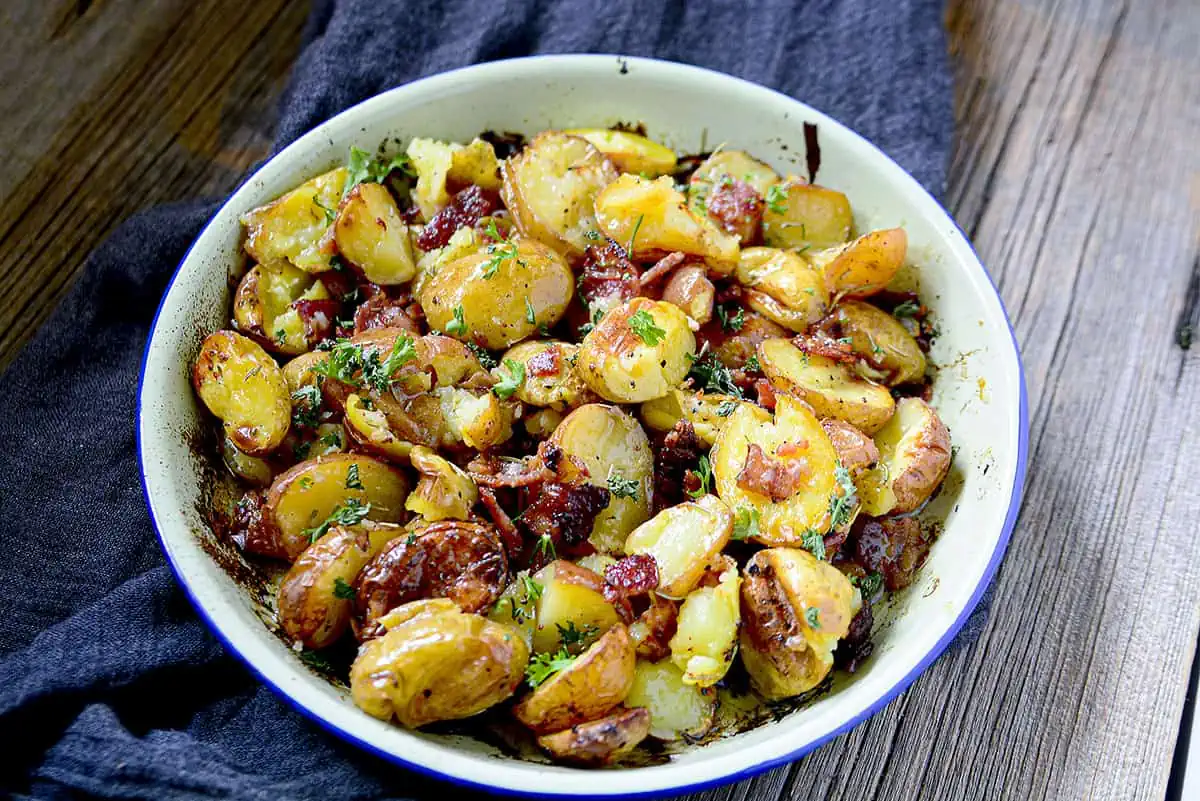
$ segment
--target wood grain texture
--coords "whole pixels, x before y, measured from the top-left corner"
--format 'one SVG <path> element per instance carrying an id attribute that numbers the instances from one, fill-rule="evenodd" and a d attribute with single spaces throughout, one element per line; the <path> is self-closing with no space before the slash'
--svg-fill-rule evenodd
<path id="1" fill-rule="evenodd" d="M 997 584 L 988 626 L 976 643 L 950 652 L 882 713 L 807 758 L 745 783 L 692 796 L 706 801 L 756 799 L 1162 799 L 1200 621 L 1200 495 L 1191 484 L 1200 464 L 1200 344 L 1185 350 L 1200 322 L 1200 4 L 1186 0 L 951 0 L 947 23 L 958 62 L 958 132 L 947 203 L 975 242 L 1014 319 L 1028 375 L 1033 432 L 1025 506 Z M 0 367 L 56 302 L 89 251 L 127 213 L 155 202 L 227 191 L 267 147 L 274 98 L 297 47 L 304 6 L 273 0 L 248 5 L 230 0 L 115 0 L 87 3 L 60 1 L 0 9 L 0 151 L 12 154 L 0 167 L 0 287 L 10 301 L 0 309 Z"/>

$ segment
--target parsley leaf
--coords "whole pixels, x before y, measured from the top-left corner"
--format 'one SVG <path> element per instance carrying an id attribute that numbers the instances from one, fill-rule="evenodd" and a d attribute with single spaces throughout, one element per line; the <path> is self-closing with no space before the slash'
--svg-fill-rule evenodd
<path id="1" fill-rule="evenodd" d="M 517 245 L 500 233 L 494 218 L 489 218 L 485 230 L 486 234 L 496 242 L 488 245 L 486 250 L 490 257 L 483 265 L 482 277 L 489 280 L 495 276 L 503 262 L 512 259 L 516 259 L 518 263 L 524 265 L 523 261 L 519 259 Z"/>
<path id="2" fill-rule="evenodd" d="M 525 600 L 530 601 L 536 600 L 540 598 L 544 588 L 542 584 L 528 574 L 524 574 L 520 576 L 525 594 Z"/>
<path id="3" fill-rule="evenodd" d="M 301 427 L 313 427 L 317 425 L 323 400 L 321 391 L 316 384 L 308 384 L 301 387 L 291 394 L 291 398 L 294 403 L 292 420 L 294 425 Z"/>
<path id="4" fill-rule="evenodd" d="M 609 490 L 614 497 L 621 498 L 629 498 L 636 501 L 638 496 L 637 488 L 639 482 L 635 479 L 627 479 L 622 477 L 614 468 L 611 468 L 607 477 L 607 485 Z"/>
<path id="5" fill-rule="evenodd" d="M 464 318 L 464 310 L 461 304 L 453 309 L 453 319 L 445 325 L 445 333 L 456 336 L 461 336 L 467 334 L 467 328 Z"/>
<path id="6" fill-rule="evenodd" d="M 349 466 L 346 477 L 345 486 L 348 489 L 363 489 L 359 474 L 359 465 L 355 463 Z"/>
<path id="7" fill-rule="evenodd" d="M 742 400 L 743 395 L 739 387 L 733 382 L 731 371 L 721 363 L 713 352 L 706 353 L 702 351 L 701 355 L 695 358 L 688 374 L 698 386 L 708 392 L 729 395 Z"/>
<path id="8" fill-rule="evenodd" d="M 737 403 L 734 401 L 726 400 L 719 403 L 716 409 L 716 414 L 720 417 L 727 417 L 733 414 L 737 407 Z"/>
<path id="9" fill-rule="evenodd" d="M 535 688 L 552 676 L 572 665 L 577 657 L 570 655 L 566 648 L 562 648 L 554 654 L 546 653 L 538 654 L 530 661 L 526 668 L 526 679 L 530 687 Z"/>
<path id="10" fill-rule="evenodd" d="M 626 257 L 631 260 L 633 259 L 634 246 L 635 240 L 644 219 L 644 213 L 637 218 L 626 251 Z"/>
<path id="11" fill-rule="evenodd" d="M 752 355 L 745 361 L 744 370 L 748 372 L 762 372 L 762 367 L 756 355 Z"/>
<path id="12" fill-rule="evenodd" d="M 848 469 L 839 462 L 834 471 L 834 476 L 838 483 L 840 491 L 835 491 L 830 497 L 830 530 L 836 529 L 850 522 L 858 502 L 855 486 Z"/>
<path id="13" fill-rule="evenodd" d="M 730 332 L 737 332 L 743 327 L 745 318 L 744 309 L 739 305 L 731 315 L 724 304 L 717 304 L 716 309 L 717 315 L 723 330 Z"/>
<path id="14" fill-rule="evenodd" d="M 333 593 L 336 598 L 348 600 L 352 600 L 357 596 L 352 586 L 348 584 L 345 580 L 340 577 L 336 577 L 334 581 L 334 589 Z"/>
<path id="15" fill-rule="evenodd" d="M 537 324 L 535 311 L 527 295 L 525 299 L 526 317 L 526 321 L 531 325 L 535 325 Z"/>
<path id="16" fill-rule="evenodd" d="M 581 628 L 577 628 L 574 621 L 570 621 L 565 625 L 555 623 L 558 632 L 562 648 L 569 652 L 574 647 L 582 650 L 593 636 L 598 633 L 598 627 L 586 624 Z"/>
<path id="17" fill-rule="evenodd" d="M 823 536 L 820 532 L 810 529 L 802 535 L 802 546 L 818 559 L 824 561 L 826 558 L 826 550 Z"/>
<path id="18" fill-rule="evenodd" d="M 310 542 L 314 542 L 328 532 L 329 528 L 336 525 L 344 526 L 355 525 L 362 522 L 370 511 L 372 505 L 368 502 L 364 504 L 354 498 L 349 498 L 342 504 L 337 506 L 325 521 L 313 528 L 305 529 L 303 533 L 307 536 Z"/>
<path id="19" fill-rule="evenodd" d="M 746 540 L 759 534 L 759 513 L 757 509 L 740 507 L 736 510 L 732 534 L 732 539 L 739 540 Z"/>
<path id="20" fill-rule="evenodd" d="M 864 601 L 868 601 L 878 593 L 883 584 L 883 577 L 881 573 L 877 572 L 873 572 L 860 579 L 851 576 L 851 583 L 857 586 Z"/>
<path id="21" fill-rule="evenodd" d="M 489 370 L 495 368 L 498 364 L 495 357 L 483 347 L 474 342 L 466 342 L 467 347 L 473 352 L 483 368 Z"/>
<path id="22" fill-rule="evenodd" d="M 657 326 L 653 317 L 644 309 L 640 309 L 629 317 L 627 322 L 631 330 L 647 345 L 654 346 L 660 343 L 666 337 L 666 331 Z"/>
<path id="23" fill-rule="evenodd" d="M 769 187 L 765 197 L 768 208 L 772 213 L 779 214 L 785 214 L 788 209 L 788 193 L 781 183 L 776 183 Z"/>
<path id="24" fill-rule="evenodd" d="M 399 154 L 386 161 L 384 157 L 373 158 L 368 152 L 352 146 L 348 157 L 347 168 L 348 174 L 343 194 L 343 198 L 349 194 L 354 187 L 361 183 L 382 183 L 392 171 L 398 170 L 410 176 L 415 174 L 408 157 L 404 154 Z"/>
<path id="25" fill-rule="evenodd" d="M 810 628 L 815 629 L 820 629 L 820 612 L 818 608 L 814 607 L 809 607 L 804 614 L 806 621 Z"/>
<path id="26" fill-rule="evenodd" d="M 698 477 L 700 481 L 700 486 L 696 490 L 687 492 L 688 495 L 694 498 L 698 498 L 708 493 L 711 486 L 712 478 L 712 472 L 709 458 L 705 455 L 700 455 L 697 470 L 693 471 Z"/>
<path id="27" fill-rule="evenodd" d="M 499 368 L 499 382 L 492 388 L 493 394 L 502 399 L 506 399 L 512 396 L 520 387 L 525 380 L 525 364 L 511 359 L 504 359 L 503 366 Z"/>
<path id="28" fill-rule="evenodd" d="M 919 315 L 920 311 L 920 305 L 915 301 L 911 300 L 907 300 L 895 307 L 892 312 L 893 316 L 898 318 L 911 317 L 915 317 Z"/>

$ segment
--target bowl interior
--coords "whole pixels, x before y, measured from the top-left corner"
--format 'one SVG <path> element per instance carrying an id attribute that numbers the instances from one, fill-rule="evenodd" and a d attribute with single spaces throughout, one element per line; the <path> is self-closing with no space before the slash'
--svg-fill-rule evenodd
<path id="1" fill-rule="evenodd" d="M 466 783 L 531 794 L 619 795 L 664 793 L 741 777 L 802 754 L 865 718 L 908 685 L 951 640 L 999 563 L 1016 512 L 1024 461 L 1025 412 L 1020 364 L 1008 322 L 990 281 L 956 225 L 912 178 L 865 141 L 823 115 L 774 92 L 723 75 L 662 62 L 601 56 L 566 56 L 499 62 L 426 79 L 371 99 L 317 128 L 270 161 L 229 200 L 195 244 L 169 288 L 148 344 L 140 402 L 139 443 L 148 499 L 168 557 L 201 611 L 227 644 L 297 707 L 343 735 L 396 761 Z M 214 540 L 199 511 L 206 467 L 193 455 L 200 414 L 188 380 L 188 368 L 205 333 L 228 326 L 229 276 L 241 266 L 239 214 L 342 162 L 350 144 L 371 150 L 387 139 L 403 143 L 415 135 L 465 141 L 484 130 L 535 132 L 548 128 L 619 123 L 643 123 L 651 136 L 684 153 L 711 149 L 721 144 L 746 150 L 783 172 L 806 173 L 802 123 L 817 124 L 822 158 L 817 180 L 850 196 L 859 230 L 904 225 L 910 239 L 910 261 L 918 268 L 921 294 L 941 330 L 930 357 L 937 369 L 933 401 L 952 433 L 955 451 L 951 478 L 928 512 L 944 522 L 944 529 L 915 585 L 894 601 L 876 638 L 876 652 L 856 675 L 838 679 L 833 691 L 777 722 L 675 755 L 665 764 L 607 772 L 601 783 L 589 772 L 504 758 L 496 749 L 472 738 L 408 732 L 358 713 L 343 692 L 311 672 L 259 619 L 264 607 L 213 556 Z"/>

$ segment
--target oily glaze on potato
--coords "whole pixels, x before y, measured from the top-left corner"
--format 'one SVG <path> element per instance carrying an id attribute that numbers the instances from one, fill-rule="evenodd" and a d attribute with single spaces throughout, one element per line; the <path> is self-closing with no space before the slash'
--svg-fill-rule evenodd
<path id="1" fill-rule="evenodd" d="M 863 432 L 846 422 L 830 418 L 821 420 L 822 427 L 830 439 L 837 454 L 840 464 L 847 469 L 852 476 L 857 476 L 877 463 L 879 458 L 879 451 L 873 440 Z"/>
<path id="2" fill-rule="evenodd" d="M 541 326 L 553 326 L 561 319 L 574 292 L 574 277 L 563 258 L 553 250 L 531 239 L 518 237 L 510 242 L 485 246 L 473 253 L 443 265 L 422 283 L 418 297 L 431 328 L 450 333 L 463 340 L 476 342 L 490 349 L 502 349 L 535 334 Z M 455 323 L 460 315 L 465 329 L 458 333 Z"/>
<path id="3" fill-rule="evenodd" d="M 579 351 L 576 367 L 587 386 L 606 400 L 623 403 L 636 403 L 662 396 L 683 380 L 687 373 L 696 350 L 695 337 L 690 328 L 687 316 L 677 307 L 671 304 L 646 298 L 635 298 L 610 310 L 584 339 Z"/>
<path id="4" fill-rule="evenodd" d="M 816 558 L 808 551 L 790 548 L 771 548 L 757 552 L 746 565 L 741 592 L 741 614 L 743 623 L 740 646 L 743 661 L 755 690 L 767 700 L 777 700 L 801 694 L 819 685 L 833 666 L 833 651 L 839 639 L 845 636 L 860 603 L 857 591 L 837 568 Z"/>
<path id="5" fill-rule="evenodd" d="M 576 369 L 579 345 L 555 340 L 533 340 L 519 343 L 504 353 L 500 360 L 501 364 L 510 360 L 525 366 L 524 377 L 513 396 L 524 403 L 540 407 L 548 407 L 561 411 L 578 406 L 595 398 Z"/>
<path id="6" fill-rule="evenodd" d="M 650 732 L 650 713 L 646 708 L 621 709 L 597 720 L 576 725 L 562 731 L 537 737 L 537 743 L 549 754 L 560 761 L 593 767 L 612 764 L 634 749 Z"/>
<path id="7" fill-rule="evenodd" d="M 732 664 L 737 648 L 737 641 L 740 624 L 739 590 L 741 582 L 736 562 L 728 556 L 722 556 L 718 562 L 718 580 L 715 586 L 705 586 L 694 589 L 689 593 L 679 609 L 676 632 L 669 642 L 671 660 L 683 673 L 683 682 L 709 688 L 722 679 Z"/>
<path id="8" fill-rule="evenodd" d="M 765 243 L 771 247 L 794 249 L 819 249 L 841 244 L 850 239 L 853 225 L 853 215 L 848 198 L 842 192 L 806 182 L 802 179 L 793 176 L 781 184 L 767 199 L 767 207 L 763 216 L 763 235 Z"/>
<path id="9" fill-rule="evenodd" d="M 233 475 L 254 486 L 269 486 L 273 477 L 273 469 L 268 461 L 242 452 L 227 435 L 222 441 L 221 453 L 223 462 Z"/>
<path id="10" fill-rule="evenodd" d="M 380 522 L 396 522 L 402 517 L 409 484 L 403 473 L 389 465 L 365 455 L 336 453 L 303 461 L 274 479 L 267 496 L 267 508 L 280 534 L 280 539 L 290 559 L 295 559 L 311 544 L 313 532 L 337 510 L 358 504 L 359 508 L 371 505 L 364 518 Z"/>
<path id="11" fill-rule="evenodd" d="M 922 381 L 925 376 L 927 362 L 924 354 L 915 340 L 895 317 L 868 303 L 845 298 L 838 305 L 830 319 L 838 328 L 841 335 L 850 339 L 854 352 L 890 386 Z"/>
<path id="12" fill-rule="evenodd" d="M 627 131 L 592 128 L 582 128 L 562 131 L 566 134 L 583 138 L 603 154 L 622 172 L 636 173 L 651 176 L 669 174 L 675 171 L 677 157 L 672 150 L 644 136 Z"/>
<path id="13" fill-rule="evenodd" d="M 666 281 L 663 287 L 662 300 L 678 307 L 697 324 L 702 325 L 712 319 L 716 289 L 714 284 L 707 276 L 706 267 L 698 264 L 688 264 L 675 270 Z"/>
<path id="14" fill-rule="evenodd" d="M 553 653 L 562 646 L 561 630 L 573 626 L 579 631 L 590 630 L 596 633 L 603 633 L 620 622 L 614 606 L 603 596 L 603 579 L 595 572 L 563 560 L 556 560 L 537 572 L 532 578 L 542 588 L 535 606 L 533 617 L 536 622 L 532 632 L 532 648 L 535 653 Z"/>
<path id="15" fill-rule="evenodd" d="M 822 278 L 822 274 L 802 257 L 792 252 L 765 247 L 743 249 L 735 273 L 739 283 L 746 288 L 743 299 L 750 308 L 772 321 L 793 331 L 803 332 L 825 314 L 829 300 Z"/>
<path id="16" fill-rule="evenodd" d="M 351 439 L 360 447 L 373 455 L 393 462 L 402 464 L 407 462 L 414 446 L 412 442 L 400 439 L 392 432 L 387 417 L 374 405 L 368 408 L 363 398 L 356 394 L 351 394 L 345 399 L 344 409 L 346 430 Z"/>
<path id="17" fill-rule="evenodd" d="M 587 404 L 573 411 L 555 430 L 550 440 L 567 454 L 579 460 L 588 471 L 587 481 L 597 486 L 606 486 L 610 475 L 637 482 L 633 497 L 611 497 L 608 506 L 597 515 L 589 541 L 602 553 L 619 553 L 629 533 L 648 518 L 652 506 L 653 458 L 647 436 L 635 419 L 617 407 L 599 404 Z"/>
<path id="18" fill-rule="evenodd" d="M 637 660 L 633 683 L 625 699 L 626 707 L 644 707 L 650 712 L 651 722 L 650 735 L 664 741 L 700 738 L 710 730 L 715 720 L 718 693 L 711 687 L 704 688 L 683 682 L 683 672 L 669 660 L 655 662 Z"/>
<path id="19" fill-rule="evenodd" d="M 314 346 L 332 330 L 338 304 L 332 299 L 322 283 L 311 275 L 282 261 L 254 266 L 240 281 L 234 300 L 234 321 L 241 332 L 255 339 L 267 349 L 285 355 L 301 354 Z M 301 304 L 300 301 L 326 301 L 326 304 Z M 301 312 L 302 307 L 306 307 L 307 314 Z"/>
<path id="20" fill-rule="evenodd" d="M 347 178 L 346 168 L 337 168 L 305 183 L 277 199 L 242 216 L 241 221 L 247 232 L 244 246 L 247 253 L 260 264 L 285 260 L 301 270 L 314 273 L 330 270 L 335 250 L 331 229 Z"/>
<path id="21" fill-rule="evenodd" d="M 306 549 L 294 563 L 279 585 L 277 604 L 278 618 L 283 630 L 291 640 L 301 642 L 306 648 L 319 649 L 333 644 L 349 626 L 352 609 L 352 595 L 349 591 L 363 566 L 389 541 L 404 535 L 404 529 L 396 524 L 367 524 L 350 527 L 336 526 Z"/>
<path id="22" fill-rule="evenodd" d="M 413 602 L 390 612 L 383 621 L 386 633 L 362 646 L 350 670 L 350 692 L 355 704 L 369 714 L 386 721 L 394 716 L 403 726 L 414 728 L 437 721 L 469 717 L 510 697 L 521 682 L 529 655 L 523 639 L 510 627 L 461 610 L 448 598 Z"/>
<path id="23" fill-rule="evenodd" d="M 730 396 L 717 393 L 695 392 L 684 390 L 673 390 L 662 397 L 643 403 L 640 408 L 641 418 L 647 427 L 655 431 L 666 432 L 672 430 L 679 421 L 684 420 L 691 424 L 696 435 L 703 444 L 710 448 L 736 408 L 743 405 L 764 422 L 769 422 L 770 414 L 760 406 Z"/>
<path id="24" fill-rule="evenodd" d="M 597 194 L 620 174 L 611 161 L 584 138 L 548 130 L 538 135 L 517 155 L 504 161 L 501 166 L 503 182 L 501 196 L 519 232 L 567 256 L 579 256 L 590 243 L 586 235 L 596 230 L 594 205 Z"/>
<path id="25" fill-rule="evenodd" d="M 729 540 L 733 523 L 732 513 L 722 501 L 713 495 L 704 495 L 695 501 L 684 503 L 665 509 L 633 531 L 626 540 L 624 549 L 626 554 L 648 554 L 654 558 L 658 569 L 659 583 L 656 592 L 669 598 L 682 599 L 695 588 L 706 568 L 714 562 Z"/>
<path id="26" fill-rule="evenodd" d="M 864 512 L 875 517 L 914 511 L 928 498 L 945 477 L 950 465 L 951 453 L 949 433 L 933 408 L 919 398 L 904 398 L 897 403 L 895 416 L 875 434 L 875 442 L 879 452 L 878 466 L 862 476 L 858 483 Z"/>
<path id="27" fill-rule="evenodd" d="M 765 196 L 770 187 L 779 182 L 779 176 L 770 166 L 741 150 L 720 149 L 707 158 L 694 172 L 689 180 L 689 199 L 693 201 L 693 206 L 698 207 L 699 202 L 711 187 L 719 182 L 723 175 L 743 181 L 748 184 L 760 194 Z"/>
<path id="28" fill-rule="evenodd" d="M 807 402 L 819 416 L 842 420 L 869 434 L 876 432 L 891 418 L 896 403 L 887 389 L 860 377 L 848 366 L 822 355 L 803 352 L 789 341 L 781 339 L 764 340 L 759 346 L 759 361 L 774 386 L 782 391 L 793 394 Z"/>
<path id="29" fill-rule="evenodd" d="M 822 272 L 826 288 L 832 296 L 839 299 L 844 297 L 863 298 L 878 292 L 887 286 L 904 262 L 907 251 L 907 233 L 901 228 L 871 231 L 844 246 L 807 253 L 809 258 Z"/>
<path id="30" fill-rule="evenodd" d="M 472 509 L 479 499 L 478 488 L 466 472 L 425 446 L 414 446 L 409 454 L 410 462 L 421 478 L 406 500 L 405 508 L 431 522 L 447 519 L 468 520 Z"/>
<path id="31" fill-rule="evenodd" d="M 342 256 L 357 268 L 370 282 L 381 285 L 393 285 L 405 283 L 413 278 L 417 270 L 408 227 L 401 217 L 398 206 L 387 188 L 377 183 L 360 183 L 353 188 L 342 202 L 334 226 L 334 239 Z"/>
<path id="32" fill-rule="evenodd" d="M 288 433 L 291 415 L 290 394 L 282 372 L 276 363 L 257 343 L 233 331 L 217 331 L 204 340 L 192 371 L 193 386 L 206 407 L 222 421 L 225 434 L 241 452 L 251 455 L 263 455 L 277 447 Z"/>
<path id="33" fill-rule="evenodd" d="M 625 626 L 620 624 L 612 627 L 567 667 L 546 680 L 520 701 L 513 709 L 514 717 L 538 734 L 547 734 L 602 717 L 625 699 L 633 683 L 636 656 L 633 643 Z"/>

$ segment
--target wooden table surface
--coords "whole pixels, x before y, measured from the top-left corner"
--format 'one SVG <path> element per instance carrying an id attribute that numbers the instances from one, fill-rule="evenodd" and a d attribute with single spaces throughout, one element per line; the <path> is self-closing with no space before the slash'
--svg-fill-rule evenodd
<path id="1" fill-rule="evenodd" d="M 946 655 L 885 711 L 801 761 L 739 785 L 694 796 L 706 799 L 1164 799 L 1200 622 L 1200 489 L 1200 347 L 1188 348 L 1200 325 L 1200 8 L 1195 0 L 953 0 L 946 19 L 957 64 L 957 141 L 947 204 L 980 250 L 1014 321 L 1027 372 L 1032 420 L 1030 471 L 1023 510 L 999 579 L 988 626 L 976 644 Z M 270 145 L 274 105 L 297 50 L 307 8 L 286 0 L 44 0 L 6 3 L 0 13 L 0 250 L 0 367 L 6 364 L 70 286 L 87 253 L 130 213 L 159 202 L 227 193 Z"/>

